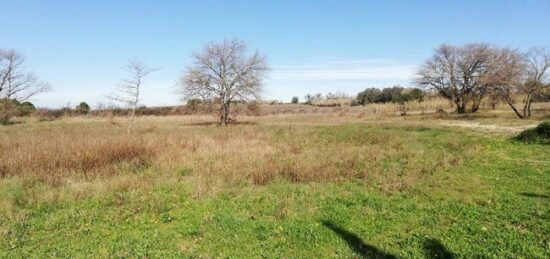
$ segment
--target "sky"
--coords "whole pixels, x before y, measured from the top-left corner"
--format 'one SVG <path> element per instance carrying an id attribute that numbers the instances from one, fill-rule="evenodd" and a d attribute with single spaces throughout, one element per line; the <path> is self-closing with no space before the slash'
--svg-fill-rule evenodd
<path id="1" fill-rule="evenodd" d="M 186 67 L 191 64 L 191 53 L 198 50 L 207 42 L 236 38 L 247 42 L 251 50 L 258 50 L 268 57 L 271 70 L 265 84 L 263 99 L 289 102 L 293 96 L 303 97 L 307 93 L 341 92 L 353 95 L 367 87 L 412 86 L 416 68 L 442 43 L 457 45 L 482 42 L 525 50 L 533 46 L 550 48 L 550 0 L 491 0 L 375 1 L 357 0 L 309 1 L 285 0 L 165 1 L 54 0 L 48 1 L 0 0 L 0 48 L 15 49 L 25 56 L 27 69 L 52 86 L 52 91 L 32 98 L 32 102 L 39 107 L 52 107 L 74 106 L 84 100 L 93 106 L 106 102 L 105 96 L 114 90 L 117 84 L 127 76 L 122 68 L 128 60 L 140 60 L 154 68 L 160 68 L 146 79 L 142 94 L 142 104 L 149 106 L 177 105 L 181 103 L 181 96 L 177 94 L 177 83 Z"/>

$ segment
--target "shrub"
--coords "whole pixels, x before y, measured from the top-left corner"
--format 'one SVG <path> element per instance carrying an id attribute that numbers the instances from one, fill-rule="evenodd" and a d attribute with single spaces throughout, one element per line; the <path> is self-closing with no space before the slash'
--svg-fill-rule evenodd
<path id="1" fill-rule="evenodd" d="M 40 121 L 51 121 L 59 118 L 64 116 L 65 115 L 65 111 L 61 109 L 40 109 L 33 113 L 39 120 Z"/>
<path id="2" fill-rule="evenodd" d="M 19 106 L 18 104 L 19 115 L 22 116 L 28 116 L 32 114 L 32 113 L 36 111 L 36 107 L 31 102 L 25 101 L 26 102 L 22 102 Z"/>
<path id="3" fill-rule="evenodd" d="M 408 99 L 411 100 L 416 100 L 419 102 L 423 102 L 424 100 L 425 92 L 420 89 L 416 88 L 412 88 L 405 92 L 407 93 L 404 94 L 408 95 Z"/>
<path id="4" fill-rule="evenodd" d="M 298 104 L 299 102 L 299 98 L 295 96 L 293 98 L 292 96 L 291 103 L 294 104 Z"/>
<path id="5" fill-rule="evenodd" d="M 85 102 L 81 102 L 75 109 L 78 114 L 88 114 L 90 111 L 90 106 Z"/>
<path id="6" fill-rule="evenodd" d="M 322 94 L 319 93 L 314 95 L 308 94 L 304 96 L 305 103 L 311 105 L 314 103 L 319 101 L 323 99 L 323 98 Z"/>
<path id="7" fill-rule="evenodd" d="M 8 99 L 0 99 L 0 124 L 7 124 L 11 118 L 17 116 L 18 110 L 17 111 L 18 102 L 14 100 Z"/>
<path id="8" fill-rule="evenodd" d="M 368 88 L 363 91 L 358 93 L 356 100 L 358 104 L 363 105 L 365 105 L 369 103 L 374 103 L 379 102 L 379 99 L 382 93 L 380 89 L 374 88 Z"/>
<path id="9" fill-rule="evenodd" d="M 404 88 L 397 85 L 393 87 L 389 88 L 384 88 L 382 91 L 382 101 L 383 103 L 388 102 L 396 103 L 400 103 L 404 102 L 404 98 L 403 94 Z"/>
<path id="10" fill-rule="evenodd" d="M 251 101 L 246 104 L 246 114 L 249 115 L 256 116 L 260 116 L 261 114 L 261 108 L 260 104 L 256 101 Z"/>
<path id="11" fill-rule="evenodd" d="M 192 99 L 187 100 L 187 105 L 190 106 L 197 106 L 203 103 L 204 103 L 204 101 L 200 99 L 196 98 L 192 98 Z"/>
<path id="12" fill-rule="evenodd" d="M 28 116 L 36 110 L 35 106 L 31 103 L 27 101 L 20 103 L 16 100 L 10 99 L 0 99 L 0 124 L 7 124 L 12 117 L 21 116 Z"/>
<path id="13" fill-rule="evenodd" d="M 533 102 L 537 102 L 541 103 L 546 102 L 550 102 L 550 84 L 548 84 L 547 87 L 546 87 L 542 89 L 538 92 L 533 95 Z"/>
<path id="14" fill-rule="evenodd" d="M 529 143 L 540 144 L 550 145 L 550 121 L 546 121 L 541 123 L 537 126 L 537 127 L 525 130 L 518 135 L 514 138 L 517 142 L 518 141 Z"/>

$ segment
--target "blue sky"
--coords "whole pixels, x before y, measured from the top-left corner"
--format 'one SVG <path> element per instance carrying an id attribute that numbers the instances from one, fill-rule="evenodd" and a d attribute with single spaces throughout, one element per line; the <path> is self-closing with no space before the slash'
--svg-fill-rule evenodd
<path id="1" fill-rule="evenodd" d="M 263 94 L 264 99 L 289 101 L 292 96 L 302 97 L 307 93 L 345 92 L 353 95 L 367 87 L 381 87 L 399 84 L 407 86 L 411 83 L 415 69 L 440 43 L 461 44 L 472 42 L 483 42 L 526 49 L 532 46 L 550 47 L 550 0 L 482 1 L 335 1 L 258 0 L 248 1 L 91 1 L 50 1 L 0 0 L 0 48 L 14 48 L 25 55 L 27 68 L 52 85 L 54 91 L 33 98 L 33 103 L 43 107 L 59 107 L 69 104 L 73 106 L 82 100 L 94 105 L 105 101 L 104 95 L 109 93 L 125 75 L 121 68 L 128 59 L 140 59 L 152 67 L 161 68 L 147 79 L 142 99 L 145 105 L 171 105 L 180 103 L 180 96 L 174 93 L 177 80 L 190 60 L 190 53 L 210 41 L 218 41 L 227 38 L 238 38 L 249 43 L 252 49 L 258 49 L 268 56 L 272 69 Z"/>

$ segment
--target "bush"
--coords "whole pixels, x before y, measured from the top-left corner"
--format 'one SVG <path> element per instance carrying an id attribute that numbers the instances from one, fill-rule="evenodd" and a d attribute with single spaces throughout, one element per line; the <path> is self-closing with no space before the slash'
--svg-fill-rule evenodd
<path id="1" fill-rule="evenodd" d="M 313 105 L 312 104 L 319 101 L 323 99 L 323 98 L 322 94 L 319 93 L 314 95 L 309 94 L 305 95 L 304 98 L 305 104 Z"/>
<path id="2" fill-rule="evenodd" d="M 261 107 L 259 103 L 255 101 L 251 101 L 253 102 L 248 102 L 246 105 L 246 114 L 249 115 L 256 116 L 260 116 L 261 114 Z"/>
<path id="3" fill-rule="evenodd" d="M 19 112 L 19 116 L 28 116 L 32 114 L 32 113 L 36 111 L 36 107 L 31 102 L 25 101 L 26 102 L 22 102 L 18 107 Z"/>
<path id="4" fill-rule="evenodd" d="M 36 110 L 35 106 L 31 103 L 27 101 L 21 103 L 16 100 L 10 99 L 0 99 L 0 124 L 7 124 L 11 118 L 19 116 L 28 116 Z"/>
<path id="5" fill-rule="evenodd" d="M 550 83 L 549 85 L 533 95 L 533 102 L 537 102 L 541 103 L 546 102 L 550 102 Z"/>
<path id="6" fill-rule="evenodd" d="M 291 102 L 293 104 L 298 104 L 299 102 L 299 98 L 295 96 L 296 97 L 292 97 Z"/>
<path id="7" fill-rule="evenodd" d="M 90 111 L 90 106 L 85 102 L 81 102 L 75 109 L 75 111 L 79 114 L 88 114 Z"/>
<path id="8" fill-rule="evenodd" d="M 64 116 L 65 115 L 65 111 L 61 109 L 40 109 L 35 112 L 34 111 L 34 116 L 36 116 L 37 117 L 39 121 L 51 121 L 59 118 Z"/>
<path id="9" fill-rule="evenodd" d="M 18 105 L 17 101 L 8 99 L 0 99 L 0 124 L 7 124 L 11 118 L 17 116 L 17 105 Z"/>
<path id="10" fill-rule="evenodd" d="M 546 121 L 541 123 L 537 126 L 537 127 L 525 130 L 518 135 L 514 139 L 518 141 L 529 143 L 539 144 L 550 145 L 550 121 Z"/>
<path id="11" fill-rule="evenodd" d="M 380 102 L 380 98 L 382 94 L 382 90 L 375 88 L 368 88 L 363 91 L 358 93 L 356 100 L 357 103 L 361 105 L 366 105 L 369 103 L 375 103 Z"/>

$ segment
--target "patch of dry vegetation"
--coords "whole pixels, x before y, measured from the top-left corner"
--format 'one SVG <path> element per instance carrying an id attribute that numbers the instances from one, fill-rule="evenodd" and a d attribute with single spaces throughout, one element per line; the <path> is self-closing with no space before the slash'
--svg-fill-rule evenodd
<path id="1" fill-rule="evenodd" d="M 2 178 L 18 177 L 47 183 L 55 186 L 80 184 L 92 182 L 110 181 L 114 178 L 133 176 L 132 181 L 183 181 L 192 186 L 195 195 L 199 196 L 225 189 L 249 185 L 265 185 L 276 179 L 282 179 L 293 182 L 337 182 L 351 180 L 360 181 L 388 192 L 403 190 L 409 187 L 422 177 L 433 173 L 435 169 L 441 170 L 461 164 L 476 148 L 464 149 L 457 139 L 443 139 L 435 142 L 435 147 L 456 150 L 444 152 L 426 143 L 424 133 L 387 126 L 361 124 L 353 125 L 338 125 L 343 122 L 358 121 L 358 117 L 344 117 L 335 115 L 311 117 L 312 123 L 316 125 L 291 123 L 299 118 L 290 117 L 288 124 L 284 119 L 262 118 L 249 125 L 219 127 L 202 122 L 207 118 L 158 117 L 142 118 L 137 122 L 135 134 L 129 136 L 125 134 L 123 122 L 114 124 L 100 120 L 85 120 L 79 119 L 5 127 L 0 138 L 0 174 Z M 148 185 L 132 183 L 128 186 L 144 186 Z"/>
<path id="2" fill-rule="evenodd" d="M 151 152 L 147 147 L 142 139 L 136 138 L 130 139 L 122 136 L 114 137 L 92 138 L 69 136 L 49 135 L 35 136 L 7 141 L 2 144 L 2 160 L 0 168 L 0 175 L 4 177 L 9 176 L 21 175 L 25 176 L 30 175 L 38 176 L 42 178 L 57 181 L 58 178 L 71 173 L 79 173 L 84 176 L 99 175 L 109 175 L 114 174 L 116 164 L 126 162 L 138 167 L 146 165 L 147 159 L 151 157 Z"/>

